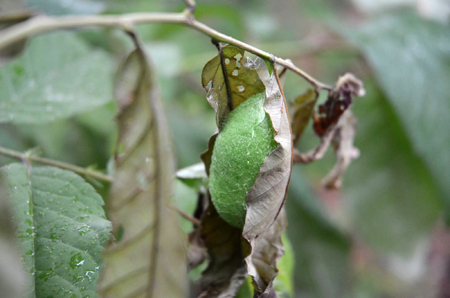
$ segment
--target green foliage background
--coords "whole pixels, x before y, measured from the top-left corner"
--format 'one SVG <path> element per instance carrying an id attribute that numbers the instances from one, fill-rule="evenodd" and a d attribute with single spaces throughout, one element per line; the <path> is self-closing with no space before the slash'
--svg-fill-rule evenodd
<path id="1" fill-rule="evenodd" d="M 342 190 L 327 192 L 320 187 L 320 180 L 333 165 L 334 157 L 329 153 L 324 160 L 308 166 L 295 165 L 286 204 L 289 224 L 288 232 L 295 260 L 293 283 L 298 297 L 433 297 L 424 295 L 439 290 L 440 277 L 430 277 L 426 273 L 435 269 L 431 260 L 434 235 L 445 232 L 442 222 L 450 216 L 450 192 L 448 180 L 450 176 L 450 137 L 445 119 L 450 112 L 450 51 L 449 22 L 422 18 L 414 8 L 383 8 L 363 13 L 348 1 L 235 1 L 197 1 L 196 18 L 221 32 L 280 56 L 292 59 L 294 63 L 320 80 L 331 84 L 346 71 L 352 72 L 365 81 L 368 96 L 356 100 L 353 111 L 359 120 L 356 145 L 361 151 L 361 157 L 354 162 L 346 174 Z M 23 56 L 0 69 L 0 146 L 20 151 L 39 148 L 46 157 L 79 165 L 106 169 L 112 153 L 116 133 L 114 120 L 115 112 L 111 89 L 114 70 L 130 45 L 123 33 L 113 29 L 82 30 L 84 31 L 52 33 L 31 40 Z M 207 37 L 187 28 L 174 25 L 150 24 L 137 27 L 155 65 L 176 148 L 178 169 L 198 162 L 215 127 L 215 114 L 206 101 L 200 82 L 201 67 L 217 52 Z M 110 13 L 117 14 L 139 11 L 179 12 L 185 7 L 181 1 L 150 1 L 146 0 L 118 1 L 64 1 L 27 1 L 28 5 L 52 15 Z M 294 74 L 288 73 L 285 86 L 287 100 L 293 100 L 308 87 Z M 181 209 L 191 213 L 195 207 L 196 196 L 180 185 L 175 199 Z M 298 146 L 305 151 L 317 142 L 309 127 Z M 43 80 L 34 85 L 27 76 L 31 72 Z M 19 94 L 27 100 L 23 107 L 12 100 Z M 72 60 L 54 59 L 60 53 L 68 51 Z M 100 183 L 92 183 L 101 195 L 108 191 Z M 13 160 L 1 156 L 1 164 L 6 165 Z M 57 87 L 48 90 L 46 79 Z M 29 61 L 40 61 L 41 66 Z M 49 100 L 48 94 L 58 99 Z M 69 96 L 77 98 L 71 102 Z"/>

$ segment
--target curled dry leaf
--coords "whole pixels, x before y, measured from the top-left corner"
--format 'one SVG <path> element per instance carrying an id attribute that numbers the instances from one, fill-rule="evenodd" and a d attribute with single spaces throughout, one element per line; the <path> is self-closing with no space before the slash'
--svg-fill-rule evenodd
<path id="1" fill-rule="evenodd" d="M 353 146 L 354 139 L 356 131 L 356 125 L 357 121 L 350 110 L 346 110 L 343 114 L 337 125 L 336 133 L 334 134 L 332 143 L 335 150 L 336 159 L 336 164 L 324 179 L 323 183 L 327 188 L 334 189 L 340 188 L 342 184 L 342 178 L 345 171 L 350 164 L 352 160 L 359 157 L 359 150 Z"/>
<path id="2" fill-rule="evenodd" d="M 105 267 L 99 287 L 101 297 L 184 297 L 186 278 L 186 253 L 184 245 L 185 240 L 180 231 L 175 214 L 168 207 L 171 195 L 171 184 L 174 174 L 173 156 L 170 146 L 165 115 L 146 55 L 138 44 L 136 49 L 130 54 L 120 68 L 117 78 L 116 93 L 120 109 L 118 117 L 119 132 L 115 158 L 114 181 L 111 186 L 110 193 L 107 203 L 108 214 L 113 224 L 113 229 L 116 240 L 108 245 L 104 254 Z"/>
<path id="3" fill-rule="evenodd" d="M 262 165 L 258 176 L 253 186 L 247 194 L 247 211 L 243 234 L 247 240 L 251 241 L 270 227 L 278 215 L 283 205 L 290 179 L 292 168 L 292 147 L 292 135 L 289 117 L 286 106 L 286 102 L 275 71 L 275 75 L 271 76 L 268 80 L 263 82 L 266 86 L 266 101 L 264 105 L 264 109 L 270 117 L 274 129 L 276 133 L 274 139 L 279 144 L 277 148 L 269 154 Z"/>
<path id="4" fill-rule="evenodd" d="M 286 215 L 283 208 L 276 220 L 268 229 L 255 240 L 253 242 L 251 255 L 246 258 L 249 275 L 252 275 L 254 287 L 256 295 L 267 295 L 262 297 L 270 297 L 271 292 L 274 292 L 272 285 L 273 281 L 277 274 L 278 270 L 276 265 L 278 261 L 284 254 L 284 248 L 281 237 L 287 226 L 287 222 Z"/>
<path id="5" fill-rule="evenodd" d="M 310 119 L 312 114 L 319 95 L 318 91 L 313 89 L 308 89 L 306 92 L 298 96 L 293 103 L 290 108 L 292 117 L 292 124 L 293 144 L 295 145 L 300 138 Z"/>
<path id="6" fill-rule="evenodd" d="M 348 73 L 338 79 L 335 89 L 329 93 L 327 101 L 323 104 L 319 106 L 319 113 L 313 115 L 314 119 L 314 129 L 317 135 L 324 136 L 328 129 L 339 120 L 341 116 L 345 111 L 353 102 L 352 96 L 358 96 L 360 97 L 365 95 L 365 91 L 363 87 L 363 83 L 352 74 Z"/>
<path id="7" fill-rule="evenodd" d="M 200 297 L 234 297 L 247 276 L 247 271 L 244 259 L 250 252 L 250 247 L 247 241 L 242 238 L 242 230 L 232 226 L 227 223 L 220 217 L 215 209 L 213 204 L 210 203 L 208 208 L 203 215 L 202 220 L 201 236 L 208 251 L 209 259 L 209 263 L 207 269 L 202 273 L 201 285 L 204 290 Z"/>

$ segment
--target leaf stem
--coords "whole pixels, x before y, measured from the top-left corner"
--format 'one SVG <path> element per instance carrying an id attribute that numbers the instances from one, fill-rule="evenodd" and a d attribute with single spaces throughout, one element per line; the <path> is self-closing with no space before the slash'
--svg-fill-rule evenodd
<path id="1" fill-rule="evenodd" d="M 0 36 L 0 50 L 14 43 L 36 35 L 56 30 L 80 28 L 81 27 L 117 27 L 129 32 L 131 28 L 138 24 L 155 23 L 165 23 L 185 25 L 198 31 L 210 37 L 215 41 L 227 43 L 243 49 L 264 59 L 283 66 L 302 77 L 316 89 L 333 91 L 332 87 L 317 80 L 293 64 L 291 61 L 277 57 L 272 54 L 226 35 L 194 19 L 192 12 L 195 8 L 195 2 L 191 0 L 185 0 L 189 7 L 180 13 L 133 13 L 118 15 L 100 15 L 78 16 L 68 16 L 54 17 L 42 15 L 31 18 L 30 19 L 2 30 Z"/>
<path id="2" fill-rule="evenodd" d="M 106 182 L 113 182 L 113 178 L 100 172 L 80 167 L 70 164 L 41 157 L 19 152 L 2 147 L 0 147 L 0 154 L 23 160 L 36 162 L 39 163 L 57 167 L 95 178 L 99 180 L 102 180 Z"/>

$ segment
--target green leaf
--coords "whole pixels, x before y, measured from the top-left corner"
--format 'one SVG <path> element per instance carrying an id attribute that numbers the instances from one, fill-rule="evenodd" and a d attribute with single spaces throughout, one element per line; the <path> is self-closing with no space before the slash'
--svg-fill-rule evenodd
<path id="1" fill-rule="evenodd" d="M 278 260 L 277 265 L 279 271 L 273 282 L 273 286 L 279 298 L 290 298 L 294 297 L 294 290 L 293 277 L 295 265 L 295 261 L 294 252 L 292 245 L 286 233 L 283 233 L 282 238 L 282 243 L 284 247 L 284 255 Z"/>
<path id="2" fill-rule="evenodd" d="M 6 180 L 10 198 L 15 208 L 14 216 L 18 225 L 18 237 L 22 245 L 22 256 L 25 269 L 34 279 L 34 284 L 30 285 L 28 292 L 33 293 L 38 297 L 60 296 L 83 297 L 89 296 L 96 297 L 96 287 L 102 261 L 101 254 L 104 246 L 109 237 L 110 223 L 105 217 L 102 207 L 103 201 L 90 184 L 86 183 L 82 178 L 72 172 L 51 167 L 32 168 L 31 170 L 21 164 L 13 164 L 1 169 L 1 175 Z"/>
<path id="3" fill-rule="evenodd" d="M 349 239 L 334 227 L 322 213 L 318 204 L 318 198 L 313 195 L 307 182 L 300 169 L 293 170 L 291 185 L 286 203 L 286 209 L 288 216 L 289 227 L 287 232 L 294 248 L 295 260 L 295 269 L 294 284 L 296 288 L 296 297 L 316 297 L 321 298 L 334 297 L 339 298 L 347 297 L 346 292 L 349 288 L 350 272 L 350 244 Z"/>
<path id="4" fill-rule="evenodd" d="M 106 5 L 103 1 L 91 0 L 66 0 L 62 1 L 56 0 L 25 0 L 25 2 L 29 7 L 40 10 L 49 15 L 64 15 L 71 14 L 69 15 L 80 14 L 96 14 L 100 13 L 105 9 Z"/>
<path id="5" fill-rule="evenodd" d="M 246 65 L 247 59 L 244 55 L 246 51 L 232 46 L 226 46 L 222 48 L 223 56 L 223 62 L 220 54 L 217 55 L 206 64 L 202 73 L 202 85 L 208 91 L 207 100 L 216 111 L 217 126 L 221 129 L 229 113 L 247 99 L 256 94 L 262 93 L 265 89 L 263 84 L 259 78 L 256 70 L 251 68 Z M 225 64 L 225 69 L 221 66 Z"/>
<path id="6" fill-rule="evenodd" d="M 168 205 L 171 204 L 172 184 L 175 173 L 174 160 L 169 140 L 169 134 L 164 112 L 148 59 L 141 46 L 131 52 L 120 67 L 118 72 L 115 92 L 120 110 L 117 118 L 119 132 L 115 156 L 114 181 L 111 186 L 107 205 L 108 215 L 113 223 L 113 230 L 117 241 L 106 248 L 104 256 L 105 266 L 99 287 L 102 297 L 126 297 L 144 295 L 148 297 L 184 297 L 187 279 L 185 239 L 179 227 L 177 217 Z"/>
<path id="7" fill-rule="evenodd" d="M 54 33 L 37 37 L 32 40 L 22 56 L 16 60 L 0 69 L 0 122 L 27 123 L 42 123 L 72 116 L 98 107 L 112 100 L 112 60 L 105 52 L 91 49 L 73 33 Z"/>
<path id="8" fill-rule="evenodd" d="M 177 171 L 176 176 L 179 180 L 189 187 L 199 192 L 205 192 L 207 185 L 208 177 L 206 172 L 204 163 L 198 163 L 182 169 Z"/>
<path id="9" fill-rule="evenodd" d="M 431 231 L 443 207 L 439 197 L 439 193 L 434 181 L 422 160 L 415 154 L 403 128 L 393 109 L 380 91 L 373 83 L 367 82 L 368 95 L 356 103 L 354 107 L 355 114 L 361 119 L 358 124 L 358 134 L 356 138 L 356 146 L 361 150 L 361 156 L 350 167 L 345 180 L 345 191 L 348 196 L 348 214 L 357 230 L 363 237 L 365 241 L 378 250 L 405 256 L 410 256 L 418 245 Z"/>
<path id="10" fill-rule="evenodd" d="M 274 130 L 269 117 L 264 109 L 264 103 L 266 99 L 265 91 L 249 98 L 229 114 L 225 125 L 217 137 L 215 142 L 210 170 L 209 187 L 213 204 L 222 218 L 233 226 L 240 228 L 244 227 L 247 209 L 246 197 L 256 180 L 261 167 L 268 156 L 278 145 L 274 140 Z"/>
<path id="11" fill-rule="evenodd" d="M 393 15 L 384 15 L 356 32 L 348 34 L 351 40 L 361 49 L 373 66 L 377 80 L 398 114 L 416 153 L 424 159 L 438 186 L 446 203 L 447 215 L 450 216 L 450 185 L 447 180 L 450 175 L 450 156 L 447 151 L 450 146 L 450 136 L 446 120 L 450 112 L 450 85 L 447 80 L 450 76 L 450 43 L 449 26 L 422 19 L 416 15 L 410 14 L 397 14 Z"/>

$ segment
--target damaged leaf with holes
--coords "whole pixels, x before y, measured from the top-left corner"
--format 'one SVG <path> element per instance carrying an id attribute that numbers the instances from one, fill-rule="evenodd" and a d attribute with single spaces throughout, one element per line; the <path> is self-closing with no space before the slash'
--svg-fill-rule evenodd
<path id="1" fill-rule="evenodd" d="M 209 103 L 215 109 L 217 122 L 219 129 L 223 128 L 224 122 L 230 112 L 236 108 L 244 101 L 252 96 L 263 92 L 265 89 L 264 85 L 259 78 L 256 71 L 250 67 L 246 66 L 248 63 L 247 57 L 244 56 L 245 51 L 236 47 L 228 45 L 222 48 L 221 54 L 217 55 L 204 66 L 202 74 L 202 85 L 208 91 L 207 98 Z"/>

